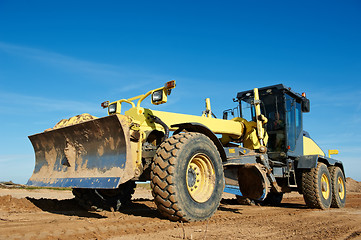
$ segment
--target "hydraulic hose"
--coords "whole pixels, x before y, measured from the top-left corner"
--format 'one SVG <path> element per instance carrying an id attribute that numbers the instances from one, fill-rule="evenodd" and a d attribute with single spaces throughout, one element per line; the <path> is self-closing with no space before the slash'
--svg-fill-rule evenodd
<path id="1" fill-rule="evenodd" d="M 154 120 L 154 122 L 159 124 L 164 128 L 165 132 L 164 136 L 162 140 L 162 142 L 166 140 L 168 137 L 169 139 L 169 128 L 159 117 L 152 115 L 149 116 Z"/>

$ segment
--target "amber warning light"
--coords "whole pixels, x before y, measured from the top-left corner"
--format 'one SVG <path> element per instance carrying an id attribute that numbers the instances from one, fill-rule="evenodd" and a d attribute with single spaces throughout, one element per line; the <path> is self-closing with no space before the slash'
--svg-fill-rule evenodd
<path id="1" fill-rule="evenodd" d="M 170 89 L 176 88 L 175 87 L 176 85 L 175 80 L 171 80 L 173 81 L 170 81 L 165 84 L 165 88 Z"/>

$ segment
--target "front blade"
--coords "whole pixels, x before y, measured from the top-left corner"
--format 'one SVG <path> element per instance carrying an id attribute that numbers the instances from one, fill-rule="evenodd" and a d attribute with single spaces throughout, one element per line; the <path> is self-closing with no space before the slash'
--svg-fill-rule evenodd
<path id="1" fill-rule="evenodd" d="M 35 168 L 33 174 L 27 184 L 34 186 L 64 187 L 85 188 L 117 188 L 120 184 L 125 182 L 134 177 L 134 166 L 131 159 L 129 128 L 129 122 L 127 117 L 120 115 L 113 115 L 101 118 L 33 135 L 29 137 L 35 152 Z"/>

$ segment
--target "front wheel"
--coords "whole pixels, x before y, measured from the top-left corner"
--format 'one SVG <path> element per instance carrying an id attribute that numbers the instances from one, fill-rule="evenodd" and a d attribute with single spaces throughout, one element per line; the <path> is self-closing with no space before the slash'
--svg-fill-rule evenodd
<path id="1" fill-rule="evenodd" d="M 302 173 L 302 188 L 303 196 L 307 206 L 313 208 L 328 209 L 331 205 L 332 196 L 331 179 L 330 174 L 327 167 L 324 163 L 318 163 L 316 168 L 306 171 Z"/>
<path id="2" fill-rule="evenodd" d="M 196 221 L 208 219 L 214 214 L 218 207 L 222 196 L 224 185 L 223 168 L 220 156 L 216 147 L 212 141 L 205 135 L 198 133 L 189 132 L 174 135 L 161 144 L 157 151 L 152 165 L 151 180 L 152 193 L 159 211 L 168 218 L 175 221 Z"/>

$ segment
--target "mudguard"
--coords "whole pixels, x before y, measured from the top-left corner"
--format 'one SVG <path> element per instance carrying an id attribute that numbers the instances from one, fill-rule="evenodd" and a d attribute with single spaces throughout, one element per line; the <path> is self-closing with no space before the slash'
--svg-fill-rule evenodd
<path id="1" fill-rule="evenodd" d="M 318 162 L 323 162 L 327 165 L 332 166 L 336 166 L 340 167 L 344 174 L 344 171 L 343 164 L 341 161 L 331 158 L 325 156 L 317 155 L 304 155 L 300 157 L 299 158 L 297 162 L 297 168 L 300 169 L 309 169 L 314 168 L 316 167 Z"/>
<path id="2" fill-rule="evenodd" d="M 132 153 L 130 144 L 129 121 L 127 117 L 117 114 L 49 131 L 29 136 L 35 152 L 35 168 L 33 174 L 26 185 L 45 187 L 99 188 L 113 189 L 134 177 L 135 164 L 132 160 Z"/>

